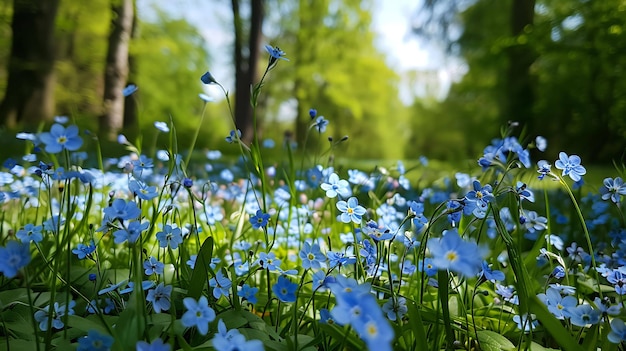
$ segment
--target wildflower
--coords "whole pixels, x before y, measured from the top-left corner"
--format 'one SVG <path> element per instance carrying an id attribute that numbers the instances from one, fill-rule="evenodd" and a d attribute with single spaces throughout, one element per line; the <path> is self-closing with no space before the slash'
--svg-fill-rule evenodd
<path id="1" fill-rule="evenodd" d="M 29 248 L 29 246 L 17 241 L 8 241 L 5 247 L 0 247 L 0 271 L 8 278 L 14 278 L 17 274 L 19 270 L 28 265 L 31 259 Z"/>
<path id="2" fill-rule="evenodd" d="M 172 285 L 164 286 L 163 281 L 153 289 L 149 290 L 146 297 L 146 301 L 152 302 L 153 308 L 156 313 L 160 313 L 162 310 L 165 311 L 169 310 L 171 304 L 170 300 L 173 287 Z"/>
<path id="3" fill-rule="evenodd" d="M 129 190 L 138 197 L 143 200 L 149 201 L 153 199 L 158 196 L 157 190 L 156 186 L 149 186 L 145 183 L 135 179 L 129 180 Z"/>
<path id="4" fill-rule="evenodd" d="M 482 261 L 482 270 L 479 274 L 480 276 L 485 278 L 486 280 L 494 282 L 497 281 L 502 281 L 506 278 L 503 272 L 498 270 L 493 270 L 490 266 L 486 261 Z"/>
<path id="5" fill-rule="evenodd" d="M 208 324 L 214 320 L 216 316 L 215 311 L 208 306 L 208 301 L 206 296 L 201 296 L 197 301 L 190 297 L 183 298 L 183 303 L 187 310 L 183 315 L 181 319 L 182 324 L 186 327 L 196 327 L 202 335 L 206 335 L 208 331 Z"/>
<path id="6" fill-rule="evenodd" d="M 70 300 L 69 304 L 69 308 L 65 305 L 59 305 L 57 301 L 53 305 L 53 310 L 51 315 L 50 312 L 50 305 L 47 306 L 40 310 L 35 312 L 34 317 L 35 321 L 39 323 L 39 327 L 41 331 L 47 331 L 48 327 L 49 319 L 52 318 L 51 324 L 53 329 L 61 329 L 64 327 L 64 323 L 60 318 L 67 314 L 72 316 L 74 313 L 73 307 L 76 305 L 76 301 Z"/>
<path id="7" fill-rule="evenodd" d="M 152 169 L 154 167 L 153 160 L 145 155 L 141 154 L 137 159 L 132 160 L 132 164 L 134 172 L 141 172 L 143 171 Z"/>
<path id="8" fill-rule="evenodd" d="M 565 152 L 559 152 L 559 159 L 555 163 L 555 167 L 562 170 L 562 176 L 564 177 L 569 175 L 571 179 L 576 182 L 580 180 L 582 175 L 586 174 L 586 170 L 584 166 L 581 165 L 581 160 L 579 156 L 575 155 L 568 156 Z"/>
<path id="9" fill-rule="evenodd" d="M 161 338 L 156 338 L 153 342 L 149 344 L 148 342 L 144 341 L 138 341 L 136 345 L 136 351 L 170 351 L 172 347 L 168 344 L 164 344 L 164 343 Z"/>
<path id="10" fill-rule="evenodd" d="M 87 257 L 91 257 L 91 255 L 95 252 L 96 248 L 94 243 L 92 239 L 89 244 L 85 245 L 81 243 L 76 246 L 78 247 L 74 249 L 73 248 L 72 253 L 76 254 L 79 260 L 83 260 Z"/>
<path id="11" fill-rule="evenodd" d="M 150 256 L 148 260 L 144 261 L 143 265 L 145 274 L 149 276 L 153 274 L 162 275 L 164 271 L 164 263 L 160 262 L 155 258 L 151 256 Z"/>
<path id="12" fill-rule="evenodd" d="M 128 224 L 127 229 L 122 229 L 118 230 L 113 233 L 114 237 L 114 241 L 117 245 L 127 241 L 132 244 L 136 242 L 141 234 L 141 232 L 145 231 L 149 226 L 148 222 L 133 221 Z"/>
<path id="13" fill-rule="evenodd" d="M 49 132 L 42 132 L 39 137 L 42 142 L 46 144 L 45 151 L 52 154 L 58 153 L 63 150 L 76 151 L 82 146 L 83 141 L 79 134 L 79 130 L 77 126 L 71 125 L 66 128 L 59 124 L 53 124 Z"/>
<path id="14" fill-rule="evenodd" d="M 280 270 L 280 268 L 281 260 L 277 259 L 274 252 L 267 253 L 263 252 L 261 252 L 260 254 L 259 252 L 259 257 L 255 262 L 255 264 L 259 264 L 263 269 L 267 269 L 270 271 L 275 271 Z"/>
<path id="15" fill-rule="evenodd" d="M 241 136 L 242 135 L 240 130 L 238 128 L 237 131 L 231 130 L 229 134 L 225 139 L 228 143 L 234 143 L 240 140 Z"/>
<path id="16" fill-rule="evenodd" d="M 467 193 L 465 197 L 468 201 L 471 201 L 476 203 L 478 207 L 482 208 L 486 208 L 488 205 L 488 203 L 493 201 L 494 197 L 492 193 L 492 187 L 488 184 L 483 187 L 477 179 L 473 183 L 473 190 Z"/>
<path id="17" fill-rule="evenodd" d="M 618 344 L 626 340 L 626 325 L 620 318 L 615 318 L 610 322 L 611 330 L 608 335 L 608 339 L 610 342 Z"/>
<path id="18" fill-rule="evenodd" d="M 218 331 L 212 340 L 212 346 L 218 351 L 244 350 L 249 351 L 260 351 L 264 350 L 263 343 L 259 340 L 253 340 L 247 341 L 244 335 L 243 335 L 236 329 L 227 330 L 224 322 L 220 319 L 218 323 Z"/>
<path id="19" fill-rule="evenodd" d="M 336 252 L 328 251 L 327 254 L 328 259 L 330 268 L 333 268 L 338 266 L 340 267 L 351 264 L 355 264 L 356 262 L 356 257 L 352 256 L 348 256 L 345 254 L 340 252 Z"/>
<path id="20" fill-rule="evenodd" d="M 402 320 L 403 316 L 408 312 L 408 308 L 406 304 L 406 298 L 402 297 L 397 297 L 395 298 L 391 297 L 382 307 L 382 311 L 386 314 L 388 319 L 392 321 Z"/>
<path id="21" fill-rule="evenodd" d="M 311 126 L 314 128 L 319 132 L 317 133 L 324 133 L 329 123 L 330 122 L 323 117 L 324 116 L 321 116 L 317 117 L 313 125 Z"/>
<path id="22" fill-rule="evenodd" d="M 249 221 L 254 229 L 265 228 L 267 225 L 271 215 L 264 213 L 261 209 L 257 210 L 255 215 L 251 217 Z"/>
<path id="23" fill-rule="evenodd" d="M 550 312 L 558 319 L 562 320 L 566 317 L 569 317 L 568 312 L 567 312 L 569 308 L 574 308 L 577 304 L 577 299 L 573 296 L 567 296 L 563 297 L 559 291 L 549 287 L 545 294 L 538 294 L 537 296 L 547 307 Z"/>
<path id="24" fill-rule="evenodd" d="M 455 224 L 459 222 L 460 222 L 462 214 L 463 206 L 461 203 L 455 200 L 451 200 L 447 202 L 446 206 L 447 218 L 449 222 L 453 226 L 457 225 Z"/>
<path id="25" fill-rule="evenodd" d="M 163 248 L 169 247 L 173 249 L 177 249 L 179 245 L 183 242 L 182 232 L 180 228 L 176 227 L 173 227 L 169 225 L 165 225 L 162 231 L 157 233 L 156 237 L 159 242 L 159 246 Z"/>
<path id="26" fill-rule="evenodd" d="M 441 238 L 428 241 L 428 248 L 433 256 L 433 264 L 439 269 L 450 270 L 466 276 L 475 276 L 479 271 L 482 264 L 482 251 L 476 243 L 471 241 L 465 241 L 460 237 L 455 229 L 447 231 Z"/>
<path id="27" fill-rule="evenodd" d="M 155 128 L 160 131 L 166 133 L 168 133 L 170 130 L 166 122 L 156 121 L 154 123 Z"/>
<path id="28" fill-rule="evenodd" d="M 544 160 L 540 160 L 537 164 L 538 168 L 537 172 L 541 174 L 538 177 L 538 179 L 542 180 L 545 176 L 551 174 L 551 166 L 548 162 Z"/>
<path id="29" fill-rule="evenodd" d="M 344 198 L 349 197 L 351 193 L 348 181 L 339 178 L 339 177 L 336 173 L 332 173 L 328 178 L 327 182 L 321 184 L 320 187 L 325 191 L 328 198 L 333 198 L 338 195 Z"/>
<path id="30" fill-rule="evenodd" d="M 356 197 L 351 197 L 346 201 L 341 201 L 337 202 L 336 206 L 338 210 L 342 212 L 337 219 L 344 223 L 348 223 L 352 222 L 356 224 L 360 224 L 362 220 L 362 217 L 366 212 L 365 208 L 359 205 Z"/>
<path id="31" fill-rule="evenodd" d="M 283 275 L 281 275 L 276 283 L 272 286 L 272 290 L 278 299 L 283 302 L 287 303 L 291 303 L 296 301 L 296 297 L 295 293 L 298 288 L 297 284 L 293 283 L 287 278 Z"/>
<path id="32" fill-rule="evenodd" d="M 124 88 L 122 92 L 124 97 L 127 97 L 131 95 L 138 90 L 138 87 L 134 84 L 129 84 Z"/>
<path id="33" fill-rule="evenodd" d="M 433 260 L 432 258 L 425 258 L 418 263 L 418 268 L 420 272 L 424 272 L 427 276 L 432 277 L 436 275 L 438 270 L 438 268 L 434 265 Z"/>
<path id="34" fill-rule="evenodd" d="M 313 268 L 314 269 L 320 269 L 324 263 L 326 259 L 325 255 L 321 253 L 319 244 L 315 243 L 311 244 L 308 242 L 304 242 L 303 246 L 299 253 L 299 256 L 302 261 L 302 267 L 305 269 Z"/>
<path id="35" fill-rule="evenodd" d="M 285 52 L 284 52 L 277 47 L 274 47 L 269 45 L 265 45 L 265 49 L 269 54 L 270 55 L 269 60 L 268 67 L 271 67 L 280 59 L 287 61 L 289 61 L 288 59 L 283 56 L 285 56 Z"/>
<path id="36" fill-rule="evenodd" d="M 43 227 L 41 225 L 37 226 L 30 224 L 27 224 L 21 229 L 17 231 L 16 236 L 23 243 L 28 243 L 31 241 L 38 243 L 42 241 L 43 239 L 42 231 Z"/>
<path id="37" fill-rule="evenodd" d="M 110 206 L 104 209 L 104 213 L 109 219 L 113 220 L 115 219 L 124 220 L 137 219 L 141 214 L 141 210 L 137 206 L 135 202 L 131 201 L 127 202 L 123 199 L 117 199 L 114 200 Z"/>
<path id="38" fill-rule="evenodd" d="M 581 304 L 567 310 L 567 313 L 570 318 L 571 323 L 580 327 L 584 327 L 590 324 L 597 324 L 600 320 L 601 315 L 600 311 L 594 308 L 588 304 Z"/>
<path id="39" fill-rule="evenodd" d="M 621 202 L 621 197 L 626 194 L 626 186 L 623 181 L 621 177 L 617 177 L 613 179 L 611 178 L 605 178 L 603 182 L 603 187 L 599 189 L 601 196 L 603 200 L 610 200 L 617 204 Z"/>
<path id="40" fill-rule="evenodd" d="M 312 108 L 312 109 L 309 110 L 309 115 L 311 119 L 314 119 L 317 115 L 317 110 Z"/>
<path id="41" fill-rule="evenodd" d="M 227 277 L 224 276 L 221 270 L 217 271 L 217 272 L 215 277 L 209 280 L 209 286 L 213 288 L 213 296 L 218 300 L 222 295 L 228 298 L 232 284 L 231 280 Z"/>
<path id="42" fill-rule="evenodd" d="M 252 304 L 256 304 L 257 303 L 257 299 L 256 294 L 258 293 L 259 289 L 260 288 L 254 287 L 249 286 L 251 285 L 245 284 L 238 290 L 237 294 L 238 296 Z"/>
<path id="43" fill-rule="evenodd" d="M 93 330 L 89 330 L 88 335 L 78 339 L 78 344 L 77 351 L 106 351 L 110 350 L 112 346 L 114 341 L 113 337 L 105 334 L 100 334 L 97 330 L 91 329 Z"/>
<path id="44" fill-rule="evenodd" d="M 210 72 L 208 71 L 201 76 L 201 81 L 205 84 L 217 83 L 217 82 Z"/>
<path id="45" fill-rule="evenodd" d="M 556 266 L 550 275 L 550 277 L 552 277 L 556 279 L 563 279 L 561 278 L 565 277 L 565 270 L 562 266 L 558 265 L 559 266 Z"/>
<path id="46" fill-rule="evenodd" d="M 371 286 L 368 284 L 359 284 L 353 279 L 338 275 L 336 282 L 330 285 L 332 291 L 336 298 L 337 303 L 330 313 L 333 320 L 341 325 L 350 324 L 364 341 L 370 350 L 391 350 L 391 342 L 394 336 L 393 330 L 385 318 L 374 296 L 369 293 Z"/>
<path id="47" fill-rule="evenodd" d="M 520 218 L 520 223 L 526 228 L 528 232 L 533 233 L 536 231 L 539 231 L 547 229 L 547 218 L 540 216 L 534 211 L 528 211 L 524 210 L 523 214 Z"/>
<path id="48" fill-rule="evenodd" d="M 517 324 L 517 328 L 524 331 L 526 333 L 530 332 L 532 330 L 537 326 L 538 326 L 538 322 L 539 321 L 535 320 L 535 315 L 532 315 L 526 314 L 521 316 L 519 315 L 514 315 L 513 317 L 513 321 Z"/>

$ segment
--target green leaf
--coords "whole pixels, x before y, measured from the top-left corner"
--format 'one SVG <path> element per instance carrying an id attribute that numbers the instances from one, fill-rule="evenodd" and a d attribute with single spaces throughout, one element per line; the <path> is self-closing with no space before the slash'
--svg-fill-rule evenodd
<path id="1" fill-rule="evenodd" d="M 200 296 L 204 287 L 208 280 L 208 266 L 212 259 L 213 247 L 213 238 L 208 236 L 203 243 L 197 257 L 195 266 L 192 274 L 187 296 L 191 297 L 197 300 Z"/>
<path id="2" fill-rule="evenodd" d="M 480 349 L 486 351 L 506 351 L 514 349 L 515 345 L 509 341 L 506 337 L 496 332 L 488 330 L 477 331 L 477 335 L 480 345 Z"/>

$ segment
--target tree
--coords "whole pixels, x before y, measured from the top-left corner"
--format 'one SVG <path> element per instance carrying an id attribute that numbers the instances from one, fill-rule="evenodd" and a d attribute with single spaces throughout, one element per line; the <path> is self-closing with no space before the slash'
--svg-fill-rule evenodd
<path id="1" fill-rule="evenodd" d="M 54 87 L 55 83 L 54 74 L 55 50 L 54 44 L 55 20 L 60 0 L 13 0 L 13 6 L 11 51 L 8 64 L 8 79 L 4 98 L 0 106 L 0 123 L 13 128 L 17 123 L 33 126 L 44 120 L 50 120 L 54 113 Z"/>
<path id="2" fill-rule="evenodd" d="M 123 126 L 124 108 L 124 97 L 122 93 L 126 83 L 128 72 L 129 45 L 134 15 L 134 0 L 112 0 L 111 7 L 113 16 L 111 20 L 111 27 L 108 44 L 108 49 L 106 57 L 104 77 L 103 113 L 99 121 L 99 130 L 100 134 L 110 140 L 114 140 L 120 130 Z"/>
<path id="3" fill-rule="evenodd" d="M 249 24 L 247 35 L 244 35 L 245 30 L 244 21 L 241 12 L 239 0 L 231 0 L 233 14 L 235 39 L 234 42 L 234 61 L 236 86 L 235 107 L 234 111 L 236 128 L 241 130 L 243 140 L 249 143 L 252 139 L 254 131 L 252 108 L 250 100 L 251 96 L 251 86 L 257 78 L 258 72 L 259 50 L 262 36 L 263 12 L 263 0 L 250 0 L 250 13 Z M 247 46 L 243 45 L 247 37 Z"/>

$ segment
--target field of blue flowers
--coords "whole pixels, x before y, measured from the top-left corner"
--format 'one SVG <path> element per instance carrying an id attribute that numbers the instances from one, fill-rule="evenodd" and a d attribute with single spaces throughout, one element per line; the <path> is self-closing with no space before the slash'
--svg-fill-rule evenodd
<path id="1" fill-rule="evenodd" d="M 484 151 L 473 174 L 456 173 L 434 184 L 415 186 L 408 175 L 429 167 L 424 157 L 418 169 L 406 169 L 402 161 L 370 171 L 337 167 L 323 151 L 313 156 L 296 158 L 294 146 L 255 141 L 246 146 L 235 130 L 223 142 L 237 145 L 242 153 L 236 163 L 223 162 L 219 150 L 208 151 L 206 163 L 192 172 L 190 161 L 195 139 L 184 157 L 179 151 L 174 124 L 158 122 L 154 127 L 170 136 L 170 146 L 149 156 L 121 135 L 119 141 L 128 147 L 129 155 L 114 159 L 104 156 L 95 138 L 60 116 L 49 130 L 37 134 L 19 133 L 27 151 L 21 160 L 6 160 L 0 173 L 0 233 L 0 350 L 409 350 L 618 350 L 626 338 L 623 297 L 626 293 L 626 228 L 622 206 L 626 189 L 619 168 L 601 184 L 582 185 L 586 170 L 578 156 L 560 152 L 558 160 L 530 160 L 530 152 L 544 152 L 548 141 L 538 136 L 525 143 L 513 135 L 516 125 L 509 126 Z M 268 46 L 269 60 L 265 74 L 253 90 L 253 107 L 271 70 L 285 57 L 281 50 Z M 280 165 L 264 166 L 264 154 L 269 147 L 284 147 L 288 156 Z M 330 121 L 311 110 L 310 133 L 322 135 Z M 207 72 L 201 79 L 206 84 L 220 84 Z M 86 167 L 90 160 L 99 167 Z"/>

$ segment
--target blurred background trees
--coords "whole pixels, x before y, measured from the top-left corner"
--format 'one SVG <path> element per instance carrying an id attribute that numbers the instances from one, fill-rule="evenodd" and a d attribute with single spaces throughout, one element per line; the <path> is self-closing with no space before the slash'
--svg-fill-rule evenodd
<path id="1" fill-rule="evenodd" d="M 55 115 L 67 115 L 83 127 L 99 133 L 104 140 L 122 132 L 130 138 L 156 138 L 153 121 L 174 121 L 180 141 L 195 131 L 206 104 L 206 116 L 198 146 L 217 149 L 234 124 L 250 135 L 249 88 L 267 66 L 263 44 L 280 46 L 290 60 L 270 73 L 258 110 L 260 133 L 281 143 L 285 135 L 308 147 L 329 147 L 328 136 L 337 141 L 347 134 L 349 140 L 336 146 L 344 156 L 364 158 L 416 158 L 422 154 L 431 158 L 449 160 L 474 158 L 508 121 L 520 121 L 518 132 L 529 141 L 538 134 L 547 137 L 554 155 L 560 150 L 580 154 L 586 162 L 623 162 L 626 145 L 626 32 L 626 4 L 621 0 L 415 0 L 412 19 L 400 18 L 416 38 L 442 47 L 449 56 L 462 63 L 465 73 L 456 77 L 446 95 L 415 93 L 411 102 L 399 97 L 408 79 L 415 87 L 431 84 L 433 72 L 421 71 L 396 71 L 377 44 L 372 22 L 383 0 L 214 0 L 209 6 L 230 8 L 231 18 L 223 21 L 224 30 L 233 33 L 233 43 L 211 53 L 206 42 L 213 40 L 172 8 L 172 2 L 119 0 L 64 1 L 52 0 L 0 0 L 0 93 L 0 120 L 4 141 L 17 131 L 38 129 Z M 231 120 L 225 100 L 215 92 L 215 102 L 207 104 L 197 94 L 210 92 L 198 79 L 218 56 L 228 56 L 233 67 L 235 120 Z M 328 131 L 322 136 L 311 130 L 311 107 L 330 120 Z M 121 89 L 132 82 L 139 88 L 134 94 L 124 97 Z M 178 5 L 189 1 L 191 9 L 199 0 L 177 0 Z"/>

